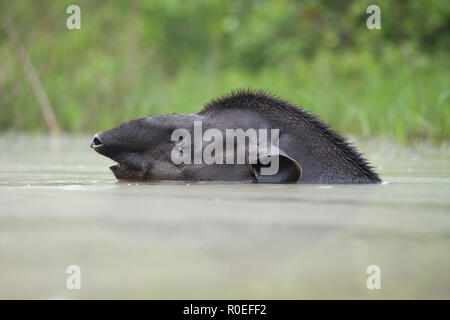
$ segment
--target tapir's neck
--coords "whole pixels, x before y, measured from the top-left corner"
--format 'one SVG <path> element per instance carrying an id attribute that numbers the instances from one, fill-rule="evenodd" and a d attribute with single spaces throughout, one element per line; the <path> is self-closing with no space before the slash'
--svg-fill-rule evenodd
<path id="1" fill-rule="evenodd" d="M 348 145 L 340 145 L 319 134 L 297 135 L 295 137 L 288 135 L 281 138 L 282 148 L 285 141 L 295 139 L 297 143 L 288 142 L 286 145 L 291 146 L 293 145 L 298 146 L 293 150 L 286 151 L 291 152 L 301 165 L 303 170 L 303 175 L 298 183 L 334 183 L 338 184 L 361 183 L 378 183 L 380 180 L 357 151 Z"/>

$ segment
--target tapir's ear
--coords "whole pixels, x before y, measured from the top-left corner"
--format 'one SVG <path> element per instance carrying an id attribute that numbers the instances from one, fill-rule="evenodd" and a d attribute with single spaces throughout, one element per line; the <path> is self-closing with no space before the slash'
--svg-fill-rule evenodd
<path id="1" fill-rule="evenodd" d="M 277 149 L 275 153 L 258 156 L 258 163 L 251 165 L 258 183 L 296 183 L 302 177 L 302 168 L 300 163 L 282 151 Z"/>

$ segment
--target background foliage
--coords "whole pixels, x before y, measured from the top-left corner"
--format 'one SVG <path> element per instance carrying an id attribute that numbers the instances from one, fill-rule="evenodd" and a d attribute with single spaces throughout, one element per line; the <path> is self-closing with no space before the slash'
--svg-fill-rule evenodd
<path id="1" fill-rule="evenodd" d="M 196 112 L 210 99 L 238 87 L 265 88 L 318 115 L 338 130 L 366 138 L 375 135 L 384 135 L 404 142 L 425 139 L 439 143 L 449 138 L 450 118 L 449 54 L 450 42 L 450 3 L 446 0 L 379 1 L 319 0 L 295 1 L 291 0 L 277 1 L 247 0 L 241 1 L 198 0 L 124 1 L 43 1 L 18 0 L 0 2 L 0 19 L 10 18 L 18 32 L 44 87 L 62 130 L 71 132 L 103 130 L 131 118 L 170 112 Z M 38 102 L 29 84 L 16 50 L 2 24 L 0 31 L 0 130 L 17 130 L 46 131 L 46 126 Z M 382 30 L 367 30 L 366 25 L 366 9 L 371 3 L 381 6 Z M 81 9 L 81 30 L 67 30 L 66 25 L 66 7 L 77 3 Z"/>

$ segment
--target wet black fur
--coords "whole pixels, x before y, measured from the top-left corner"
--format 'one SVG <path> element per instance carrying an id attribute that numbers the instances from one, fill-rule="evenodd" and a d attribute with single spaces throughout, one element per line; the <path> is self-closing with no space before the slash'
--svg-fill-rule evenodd
<path id="1" fill-rule="evenodd" d="M 367 161 L 357 149 L 343 137 L 314 115 L 307 112 L 299 106 L 294 105 L 279 97 L 275 97 L 265 90 L 240 89 L 229 92 L 230 93 L 219 98 L 210 100 L 198 114 L 203 115 L 221 108 L 245 108 L 257 110 L 261 113 L 267 114 L 268 118 L 273 119 L 278 119 L 284 123 L 288 123 L 295 128 L 299 122 L 305 122 L 316 134 L 320 135 L 336 146 L 336 151 L 340 153 L 345 160 L 354 164 L 366 175 L 366 177 L 374 182 L 381 182 L 380 178 Z"/>

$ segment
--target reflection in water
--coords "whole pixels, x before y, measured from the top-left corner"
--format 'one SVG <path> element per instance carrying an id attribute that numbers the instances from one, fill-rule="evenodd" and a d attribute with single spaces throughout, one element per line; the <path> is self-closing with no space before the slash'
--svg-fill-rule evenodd
<path id="1" fill-rule="evenodd" d="M 0 138 L 0 265 L 0 298 L 327 298 L 450 298 L 450 281 L 447 276 L 450 265 L 450 214 L 448 149 L 424 145 L 415 150 L 406 150 L 376 142 L 369 143 L 363 149 L 388 184 L 347 186 L 327 185 L 231 185 L 128 183 L 117 183 L 107 168 L 111 162 L 88 149 L 89 138 L 79 137 L 52 138 L 24 136 L 8 136 Z M 82 290 L 67 291 L 65 269 L 72 264 L 80 265 L 82 272 Z M 371 291 L 366 288 L 366 267 L 373 264 L 380 266 L 382 273 L 382 289 Z"/>

